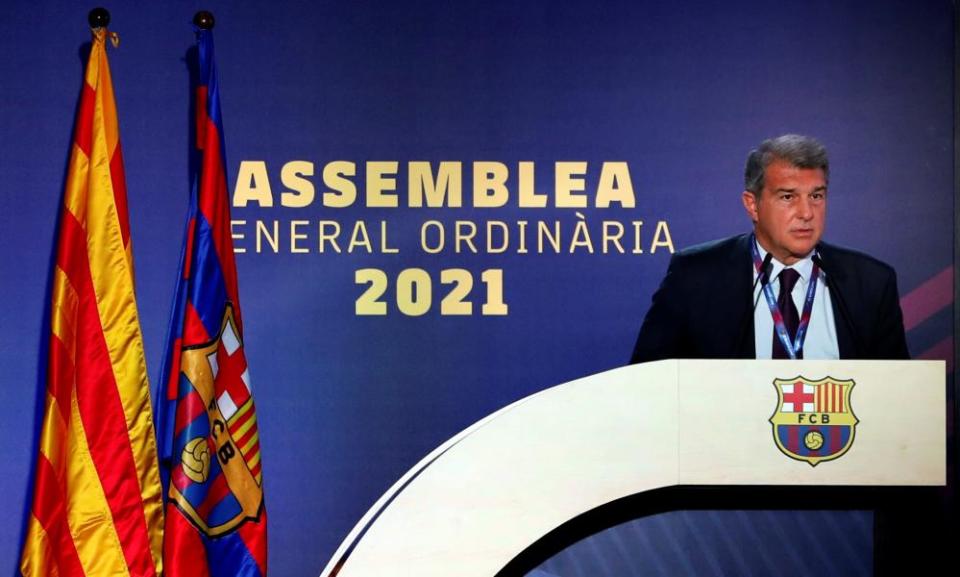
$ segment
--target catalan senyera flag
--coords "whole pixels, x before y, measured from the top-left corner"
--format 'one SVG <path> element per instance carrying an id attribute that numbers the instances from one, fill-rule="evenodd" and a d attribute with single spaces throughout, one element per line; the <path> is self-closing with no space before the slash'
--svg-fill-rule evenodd
<path id="1" fill-rule="evenodd" d="M 148 381 L 134 289 L 134 278 L 124 175 L 114 96 L 104 42 L 110 34 L 102 28 L 95 30 L 80 101 L 62 206 L 52 288 L 51 321 L 45 406 L 34 481 L 32 506 L 21 558 L 21 572 L 26 577 L 122 575 L 153 576 L 162 574 L 162 495 Z"/>
<path id="2" fill-rule="evenodd" d="M 194 179 L 162 377 L 165 391 L 158 401 L 158 429 L 167 485 L 167 497 L 164 545 L 164 564 L 167 577 L 232 576 L 265 576 L 267 564 L 267 537 L 258 426 L 246 360 L 234 254 L 232 245 L 219 94 L 211 30 L 198 30 L 199 78 L 196 92 L 198 173 Z"/>

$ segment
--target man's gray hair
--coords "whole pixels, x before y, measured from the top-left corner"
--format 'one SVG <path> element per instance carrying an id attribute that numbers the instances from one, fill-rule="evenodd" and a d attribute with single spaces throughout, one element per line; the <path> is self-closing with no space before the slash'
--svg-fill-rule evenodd
<path id="1" fill-rule="evenodd" d="M 825 180 L 829 181 L 829 164 L 826 148 L 814 138 L 795 134 L 788 134 L 763 141 L 757 149 L 751 151 L 748 156 L 745 169 L 745 189 L 758 197 L 764 186 L 765 169 L 775 160 L 783 160 L 798 168 L 811 169 L 823 169 Z"/>

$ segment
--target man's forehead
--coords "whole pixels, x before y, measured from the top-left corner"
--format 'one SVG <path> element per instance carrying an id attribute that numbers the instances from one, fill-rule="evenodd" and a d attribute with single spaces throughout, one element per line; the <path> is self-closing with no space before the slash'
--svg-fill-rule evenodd
<path id="1" fill-rule="evenodd" d="M 800 167 L 783 160 L 777 159 L 769 164 L 765 171 L 765 188 L 776 189 L 784 189 L 805 188 L 826 190 L 827 185 L 826 176 L 822 168 L 810 168 Z"/>

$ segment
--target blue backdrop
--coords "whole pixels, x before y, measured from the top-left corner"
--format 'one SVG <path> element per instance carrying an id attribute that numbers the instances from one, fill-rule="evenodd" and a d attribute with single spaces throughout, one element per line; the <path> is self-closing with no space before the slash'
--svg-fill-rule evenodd
<path id="1" fill-rule="evenodd" d="M 946 359 L 952 353 L 953 175 L 953 8 L 950 1 L 730 2 L 665 5 L 653 2 L 430 2 L 114 2 L 108 6 L 122 44 L 110 53 L 125 159 L 139 304 L 151 379 L 157 385 L 189 187 L 191 17 L 199 7 L 214 11 L 230 189 L 241 171 L 264 165 L 242 184 L 263 193 L 267 177 L 275 206 L 235 206 L 239 275 L 248 354 L 259 417 L 271 536 L 270 559 L 274 575 L 317 575 L 359 517 L 393 482 L 435 446 L 481 417 L 537 390 L 626 363 L 646 308 L 671 256 L 667 236 L 675 249 L 748 230 L 739 199 L 745 153 L 767 137 L 791 131 L 814 135 L 827 145 L 832 161 L 827 240 L 867 250 L 898 269 L 912 355 Z M 0 23 L 0 175 L 0 433 L 1 491 L 0 567 L 16 567 L 37 426 L 37 392 L 46 364 L 40 353 L 57 212 L 88 41 L 85 4 L 14 0 Z M 409 162 L 462 162 L 463 207 L 409 207 Z M 505 164 L 509 201 L 498 209 L 472 206 L 473 162 Z M 357 201 L 347 207 L 324 206 L 324 167 L 335 160 L 354 163 Z M 603 163 L 626 163 L 636 206 L 595 206 Z M 443 269 L 465 269 L 473 282 L 471 316 L 441 315 Z M 366 207 L 370 162 L 395 162 L 397 208 Z M 384 271 L 386 316 L 357 315 L 357 269 Z M 299 186 L 282 171 L 292 161 L 311 163 L 317 199 L 307 207 L 281 206 L 281 193 Z M 432 306 L 420 317 L 398 302 L 396 288 L 411 287 L 412 268 L 423 269 L 431 280 Z M 556 163 L 569 161 L 583 187 L 584 208 L 555 207 Z M 519 207 L 520 163 L 533 162 L 535 189 L 548 199 L 545 208 Z M 511 237 L 506 252 L 486 251 L 483 232 L 488 221 L 503 222 Z M 444 225 L 446 246 L 434 255 L 424 249 L 420 230 L 427 220 Z M 457 220 L 476 224 L 478 252 L 455 250 Z M 341 253 L 319 249 L 320 220 L 339 223 Z M 535 250 L 540 221 L 560 228 L 560 249 Z M 367 223 L 373 252 L 345 250 L 357 220 Z M 490 286 L 501 286 L 508 315 L 482 315 Z M 256 246 L 256 228 L 277 222 L 279 247 Z M 624 226 L 623 253 L 601 243 L 604 227 Z M 849 566 L 862 569 L 870 552 L 869 537 L 858 538 Z M 867 531 L 869 518 L 837 519 L 841 531 Z M 647 523 L 682 528 L 688 517 L 679 514 Z M 427 286 L 419 276 L 411 300 L 422 305 Z M 502 270 L 502 283 L 482 281 L 483 270 Z M 380 222 L 386 223 L 390 253 L 380 251 Z M 701 567 L 679 564 L 678 574 L 702 574 Z M 591 235 L 592 253 L 583 242 L 581 221 Z M 291 227 L 306 236 L 291 245 Z M 518 250 L 524 225 L 528 252 Z M 705 566 L 731 570 L 721 559 Z"/>

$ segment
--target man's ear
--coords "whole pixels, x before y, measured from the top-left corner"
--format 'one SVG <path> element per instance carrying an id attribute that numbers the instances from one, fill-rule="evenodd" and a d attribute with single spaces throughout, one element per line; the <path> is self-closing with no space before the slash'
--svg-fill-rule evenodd
<path id="1" fill-rule="evenodd" d="M 744 191 L 742 194 L 742 203 L 748 215 L 752 222 L 756 223 L 758 220 L 757 206 L 758 200 L 755 194 L 749 191 Z"/>

